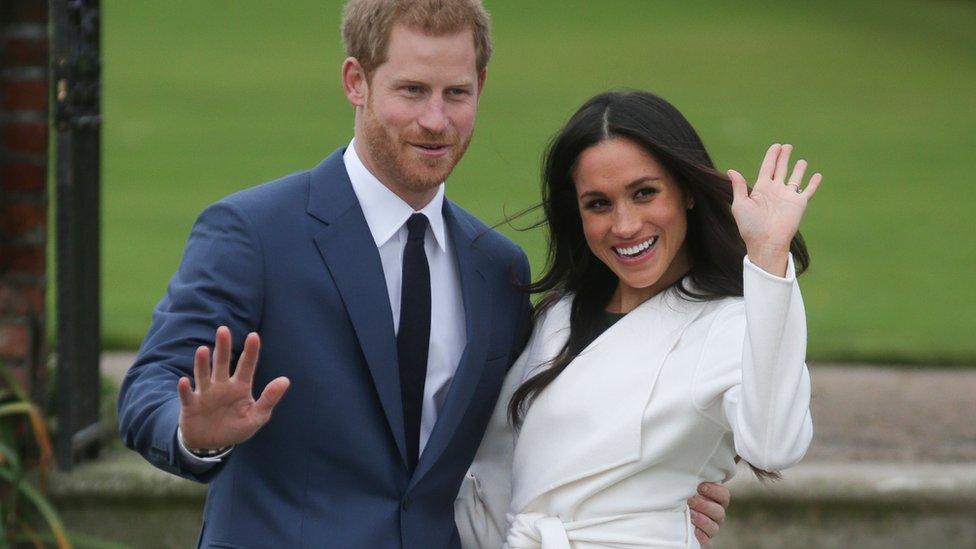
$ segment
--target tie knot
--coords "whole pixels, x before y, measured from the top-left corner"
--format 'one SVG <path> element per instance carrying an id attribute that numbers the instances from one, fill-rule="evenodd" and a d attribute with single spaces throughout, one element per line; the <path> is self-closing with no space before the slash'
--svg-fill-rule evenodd
<path id="1" fill-rule="evenodd" d="M 423 239 L 425 235 L 428 224 L 428 218 L 423 214 L 419 213 L 415 213 L 407 220 L 408 234 L 408 240 L 414 240 Z"/>

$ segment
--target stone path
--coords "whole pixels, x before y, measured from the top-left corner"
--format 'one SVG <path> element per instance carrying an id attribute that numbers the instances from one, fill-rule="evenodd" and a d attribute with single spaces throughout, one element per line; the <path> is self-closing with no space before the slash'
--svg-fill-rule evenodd
<path id="1" fill-rule="evenodd" d="M 810 366 L 813 385 L 812 409 L 815 437 L 804 461 L 828 462 L 853 461 L 952 463 L 966 462 L 976 463 L 976 368 L 922 368 L 855 365 L 815 364 Z M 133 358 L 131 353 L 105 352 L 101 371 L 120 380 Z"/>

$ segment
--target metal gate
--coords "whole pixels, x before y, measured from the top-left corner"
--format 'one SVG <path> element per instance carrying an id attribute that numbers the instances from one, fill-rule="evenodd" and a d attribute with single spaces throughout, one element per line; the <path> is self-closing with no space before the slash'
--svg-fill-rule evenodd
<path id="1" fill-rule="evenodd" d="M 57 310 L 57 390 L 58 422 L 56 448 L 59 465 L 66 470 L 79 460 L 97 455 L 103 429 L 99 421 L 100 298 L 100 111 L 100 12 L 98 0 L 52 0 L 53 54 L 52 58 L 54 119 L 56 134 Z"/>

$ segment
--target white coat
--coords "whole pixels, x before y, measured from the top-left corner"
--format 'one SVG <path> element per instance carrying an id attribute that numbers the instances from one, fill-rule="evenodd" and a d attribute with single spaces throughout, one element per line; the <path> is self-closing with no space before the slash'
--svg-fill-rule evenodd
<path id="1" fill-rule="evenodd" d="M 801 460 L 812 438 L 809 374 L 805 364 L 806 334 L 805 314 L 791 259 L 786 278 L 776 278 L 744 259 L 744 297 L 695 302 L 681 297 L 672 288 L 644 302 L 593 341 L 532 403 L 517 434 L 507 422 L 507 407 L 513 391 L 557 354 L 568 337 L 571 296 L 552 306 L 538 321 L 528 345 L 507 376 L 488 430 L 456 502 L 456 516 L 463 547 L 525 549 L 698 547 L 686 502 L 702 481 L 725 482 L 734 475 L 736 455 L 762 470 L 779 471 Z"/>

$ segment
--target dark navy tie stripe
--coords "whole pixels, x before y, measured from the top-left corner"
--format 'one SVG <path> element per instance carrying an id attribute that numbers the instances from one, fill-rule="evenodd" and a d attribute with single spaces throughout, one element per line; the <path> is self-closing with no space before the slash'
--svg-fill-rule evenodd
<path id="1" fill-rule="evenodd" d="M 408 465 L 411 472 L 415 470 L 420 455 L 420 430 L 427 365 L 431 318 L 431 292 L 429 267 L 424 247 L 424 240 L 429 221 L 423 214 L 415 213 L 407 221 L 408 237 L 403 256 L 399 327 L 397 337 L 397 346 L 401 392 L 407 448 Z"/>

